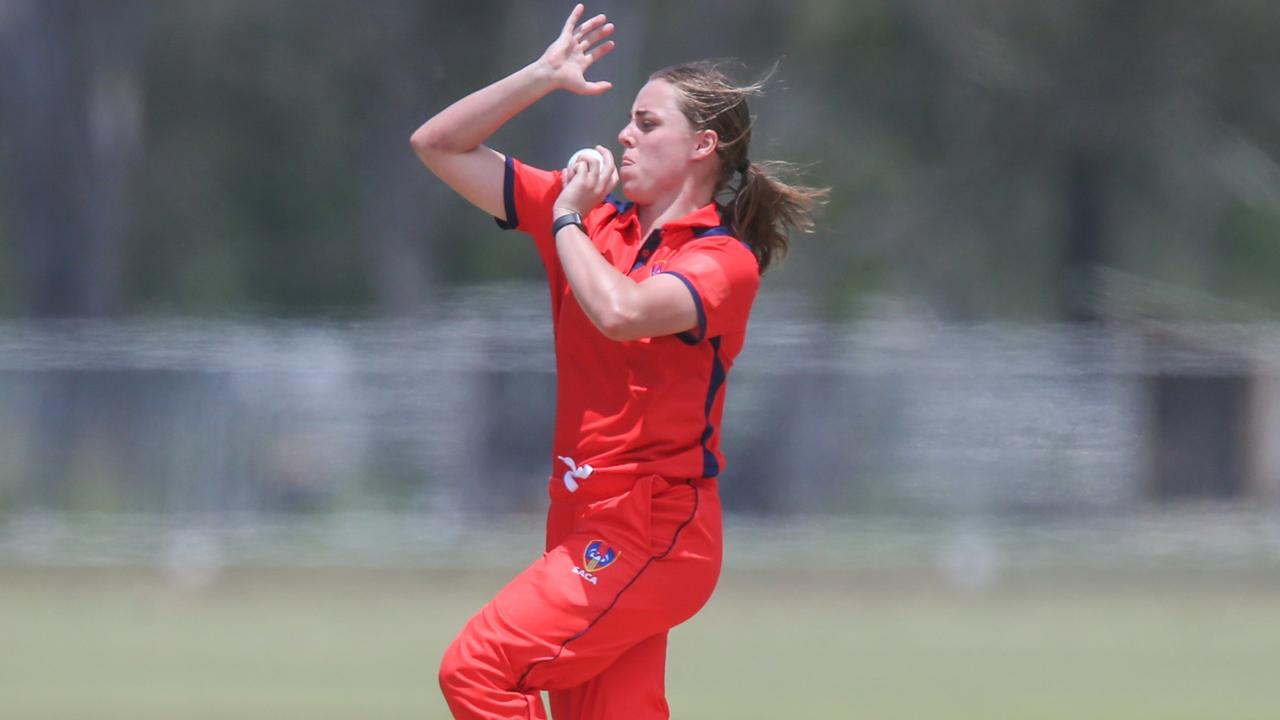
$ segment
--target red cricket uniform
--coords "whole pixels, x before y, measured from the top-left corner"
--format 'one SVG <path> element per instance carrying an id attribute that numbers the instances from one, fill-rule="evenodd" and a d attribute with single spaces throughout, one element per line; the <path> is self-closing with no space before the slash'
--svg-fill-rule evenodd
<path id="1" fill-rule="evenodd" d="M 505 227 L 532 234 L 547 271 L 555 336 L 558 394 L 545 554 L 506 586 L 465 627 L 446 652 L 440 671 L 441 687 L 455 718 L 546 718 L 538 691 L 548 690 L 555 720 L 668 718 L 664 681 L 667 630 L 692 616 L 708 600 L 720 572 L 721 522 L 716 478 L 724 464 L 719 446 L 726 377 L 744 342 L 748 317 L 760 280 L 759 265 L 750 248 L 728 233 L 712 203 L 641 238 L 635 207 L 610 198 L 583 218 L 589 237 L 609 262 L 638 283 L 661 272 L 674 275 L 688 287 L 697 306 L 698 327 L 675 335 L 619 342 L 606 339 L 580 308 L 562 271 L 551 230 L 553 203 L 562 190 L 561 171 L 542 171 L 507 157 L 504 185 Z"/>

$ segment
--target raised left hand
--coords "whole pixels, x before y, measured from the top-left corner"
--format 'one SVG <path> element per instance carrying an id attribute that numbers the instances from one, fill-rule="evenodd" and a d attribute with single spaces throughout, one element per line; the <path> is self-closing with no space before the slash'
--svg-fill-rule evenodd
<path id="1" fill-rule="evenodd" d="M 549 46 L 538 62 L 548 70 L 557 86 L 576 94 L 597 95 L 608 91 L 613 86 L 609 81 L 588 81 L 585 77 L 586 71 L 599 59 L 611 52 L 616 44 L 612 41 L 604 41 L 615 29 L 603 13 L 579 24 L 586 8 L 580 3 L 575 6 L 556 40 Z"/>

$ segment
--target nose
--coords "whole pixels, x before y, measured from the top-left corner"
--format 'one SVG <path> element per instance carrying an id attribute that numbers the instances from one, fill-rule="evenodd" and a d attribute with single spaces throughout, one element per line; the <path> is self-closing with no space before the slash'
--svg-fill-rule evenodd
<path id="1" fill-rule="evenodd" d="M 618 140 L 624 148 L 629 148 L 633 147 L 634 143 L 630 132 L 631 128 L 631 124 L 627 124 L 618 134 Z"/>

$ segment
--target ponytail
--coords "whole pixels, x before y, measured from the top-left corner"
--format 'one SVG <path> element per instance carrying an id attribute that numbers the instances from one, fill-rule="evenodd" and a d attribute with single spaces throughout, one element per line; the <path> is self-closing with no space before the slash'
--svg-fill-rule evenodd
<path id="1" fill-rule="evenodd" d="M 787 183 L 782 176 L 795 174 L 795 166 L 786 162 L 770 161 L 754 163 L 747 159 L 753 121 L 747 107 L 747 96 L 761 95 L 765 84 L 776 69 L 776 65 L 762 79 L 747 85 L 734 85 L 716 62 L 700 61 L 669 67 L 654 73 L 650 78 L 668 81 L 681 95 L 681 109 L 694 128 L 715 130 L 719 139 L 716 152 L 721 162 L 720 176 L 716 189 L 717 198 L 732 193 L 732 198 L 720 205 L 722 213 L 734 235 L 751 247 L 763 274 L 775 257 L 784 257 L 790 246 L 790 234 L 795 231 L 813 232 L 813 213 L 825 200 L 830 190 Z"/>
<path id="2" fill-rule="evenodd" d="M 790 184 L 781 179 L 780 174 L 794 172 L 791 164 L 776 161 L 748 163 L 740 184 L 731 201 L 724 206 L 734 235 L 750 245 L 759 263 L 761 273 L 765 272 L 775 256 L 780 258 L 786 255 L 790 245 L 790 234 L 795 231 L 810 233 L 814 228 L 813 214 L 817 206 L 824 202 L 829 192 L 825 189 Z"/>

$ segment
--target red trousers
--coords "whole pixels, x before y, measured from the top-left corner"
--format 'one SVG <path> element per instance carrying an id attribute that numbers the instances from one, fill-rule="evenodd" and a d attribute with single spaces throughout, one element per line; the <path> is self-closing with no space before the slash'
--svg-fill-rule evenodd
<path id="1" fill-rule="evenodd" d="M 439 683 L 455 719 L 546 719 L 539 691 L 548 690 L 554 720 L 643 720 L 669 717 L 664 680 L 667 630 L 694 615 L 709 598 L 719 576 L 722 546 L 721 511 L 715 479 L 675 480 L 651 476 L 621 481 L 592 476 L 574 493 L 566 492 L 559 478 L 553 478 L 547 529 L 547 552 L 506 586 L 468 622 L 444 654 Z"/>

